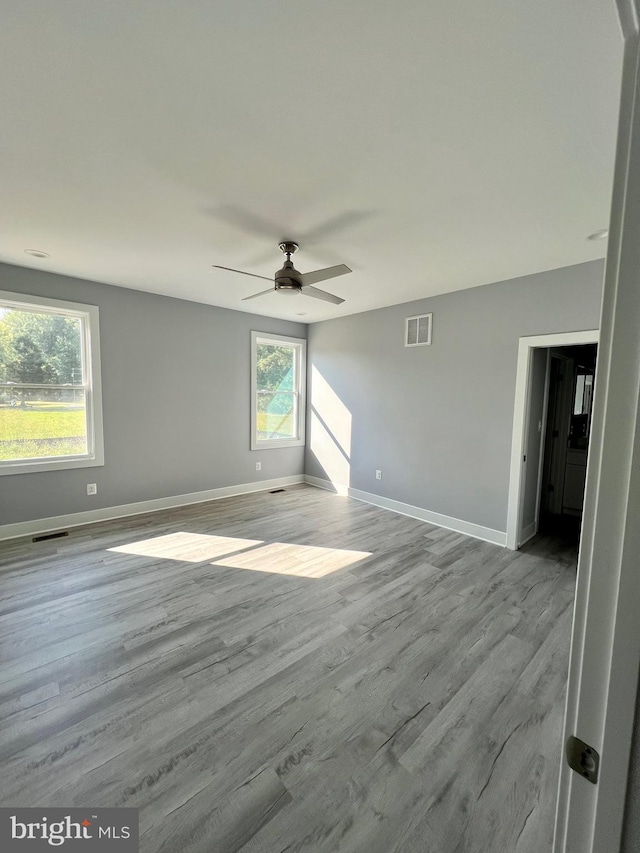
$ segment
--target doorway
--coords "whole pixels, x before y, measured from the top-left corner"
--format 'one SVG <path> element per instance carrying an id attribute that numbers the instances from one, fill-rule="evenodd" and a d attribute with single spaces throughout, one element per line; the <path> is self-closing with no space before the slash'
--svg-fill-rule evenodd
<path id="1" fill-rule="evenodd" d="M 583 502 L 598 336 L 597 330 L 521 338 L 519 345 L 506 542 L 507 547 L 516 550 L 540 531 L 565 535 L 578 542 Z"/>
<path id="2" fill-rule="evenodd" d="M 538 509 L 535 533 L 551 536 L 568 545 L 578 545 L 583 509 L 588 447 L 590 433 L 597 348 L 597 344 L 586 344 L 578 346 L 555 347 L 547 350 L 548 376 L 547 416 L 544 431 L 541 471 L 537 481 Z"/>

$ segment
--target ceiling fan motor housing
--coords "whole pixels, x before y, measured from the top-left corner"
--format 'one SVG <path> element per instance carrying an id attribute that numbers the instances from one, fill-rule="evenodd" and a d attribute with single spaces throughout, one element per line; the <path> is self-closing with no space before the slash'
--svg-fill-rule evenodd
<path id="1" fill-rule="evenodd" d="M 284 243 L 281 245 L 282 251 L 287 253 L 288 257 L 283 266 L 275 275 L 275 288 L 278 292 L 285 293 L 299 293 L 302 288 L 302 284 L 300 280 L 300 274 L 294 267 L 292 262 L 289 258 L 289 250 L 282 247 L 296 246 L 296 244 Z"/>

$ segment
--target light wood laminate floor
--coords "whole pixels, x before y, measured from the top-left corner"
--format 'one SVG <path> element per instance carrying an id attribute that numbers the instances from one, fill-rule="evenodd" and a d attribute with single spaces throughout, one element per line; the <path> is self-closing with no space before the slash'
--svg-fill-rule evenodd
<path id="1" fill-rule="evenodd" d="M 276 494 L 261 493 L 69 530 L 68 538 L 39 543 L 23 540 L 0 545 L 1 734 L 0 739 L 2 806 L 127 806 L 139 809 L 143 853 L 330 853 L 547 853 L 551 846 L 575 577 L 573 554 L 554 551 L 547 541 L 518 553 L 310 487 L 298 486 Z"/>

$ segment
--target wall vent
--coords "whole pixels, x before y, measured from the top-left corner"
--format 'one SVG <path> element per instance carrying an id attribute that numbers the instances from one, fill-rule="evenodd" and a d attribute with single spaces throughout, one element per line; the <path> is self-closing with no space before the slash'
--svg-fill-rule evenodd
<path id="1" fill-rule="evenodd" d="M 414 316 L 405 318 L 405 347 L 426 346 L 431 344 L 432 326 L 432 313 Z"/>
<path id="2" fill-rule="evenodd" d="M 32 543 L 69 536 L 68 531 L 62 531 L 60 532 L 56 532 L 39 535 L 32 538 Z"/>

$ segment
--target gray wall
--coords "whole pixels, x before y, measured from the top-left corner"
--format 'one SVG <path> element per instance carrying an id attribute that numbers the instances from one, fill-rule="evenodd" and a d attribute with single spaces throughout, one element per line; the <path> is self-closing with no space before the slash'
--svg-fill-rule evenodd
<path id="1" fill-rule="evenodd" d="M 505 529 L 517 346 L 519 336 L 598 327 L 603 263 L 595 262 L 315 324 L 309 327 L 310 401 L 316 405 L 305 462 L 306 473 L 326 479 L 326 467 L 346 473 L 353 487 L 499 530 Z M 303 449 L 295 448 L 256 452 L 249 451 L 249 331 L 253 329 L 305 337 L 306 326 L 12 266 L 0 265 L 0 289 L 94 304 L 100 308 L 106 466 L 97 468 L 0 477 L 0 525 L 302 473 Z M 430 311 L 434 313 L 433 346 L 403 348 L 404 316 Z M 98 483 L 98 496 L 86 497 L 86 482 Z M 325 432 L 320 461 L 317 437 L 319 423 Z M 383 469 L 383 480 L 375 480 L 375 468 Z M 254 470 L 257 457 L 263 462 L 261 473 Z"/>
<path id="2" fill-rule="evenodd" d="M 310 406 L 324 409 L 312 420 L 310 442 L 306 452 L 305 473 L 327 479 L 329 466 L 323 460 L 331 432 L 349 432 L 351 441 L 338 437 L 333 456 L 342 459 L 342 469 L 348 469 L 352 487 L 504 532 L 506 528 L 509 471 L 518 342 L 520 336 L 598 328 L 604 263 L 596 261 L 311 325 L 309 332 Z M 433 311 L 433 342 L 431 347 L 403 348 L 404 317 Z M 333 416 L 327 398 L 338 397 L 340 414 Z M 382 481 L 375 480 L 375 469 L 382 469 Z M 321 430 L 325 440 L 317 441 Z"/>
<path id="3" fill-rule="evenodd" d="M 307 326 L 18 267 L 0 264 L 0 289 L 96 305 L 100 311 L 105 453 L 105 467 L 0 476 L 0 525 L 176 495 L 303 473 L 303 447 L 250 452 L 250 333 L 251 329 L 306 337 Z M 99 492 L 94 498 L 86 495 L 86 483 L 97 482 Z M 262 471 L 256 472 L 255 461 L 262 460 Z"/>

